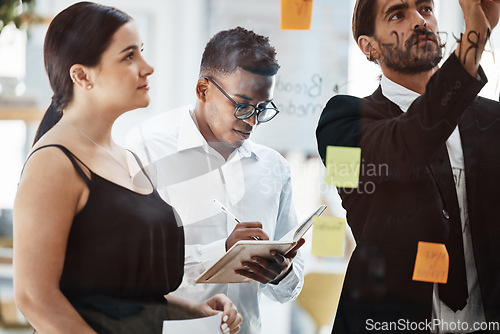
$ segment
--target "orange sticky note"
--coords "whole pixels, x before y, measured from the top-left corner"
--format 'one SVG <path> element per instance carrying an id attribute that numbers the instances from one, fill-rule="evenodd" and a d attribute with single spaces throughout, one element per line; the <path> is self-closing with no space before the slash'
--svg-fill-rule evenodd
<path id="1" fill-rule="evenodd" d="M 312 13 L 313 0 L 281 0 L 281 29 L 300 30 L 306 30 L 310 29 Z"/>
<path id="2" fill-rule="evenodd" d="M 441 283 L 445 283 L 447 282 L 449 266 L 449 256 L 444 244 L 424 242 L 419 242 L 412 280 L 419 281 Z"/>

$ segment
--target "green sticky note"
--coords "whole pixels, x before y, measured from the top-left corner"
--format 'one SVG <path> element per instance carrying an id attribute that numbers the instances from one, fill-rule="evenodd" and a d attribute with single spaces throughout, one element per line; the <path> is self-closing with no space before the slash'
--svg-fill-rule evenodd
<path id="1" fill-rule="evenodd" d="M 314 217 L 313 220 L 312 245 L 311 254 L 317 256 L 342 257 L 344 256 L 344 250 L 346 231 L 346 222 L 344 218 L 328 217 Z"/>
<path id="2" fill-rule="evenodd" d="M 346 147 L 328 146 L 326 153 L 326 172 L 325 183 L 328 185 L 332 185 L 345 188 L 358 188 L 360 170 L 361 152 L 361 148 L 353 147 Z"/>

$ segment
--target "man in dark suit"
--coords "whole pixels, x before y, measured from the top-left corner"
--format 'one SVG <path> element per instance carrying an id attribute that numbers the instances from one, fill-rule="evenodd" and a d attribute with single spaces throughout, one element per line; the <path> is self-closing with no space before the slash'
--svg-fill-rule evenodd
<path id="1" fill-rule="evenodd" d="M 464 333 L 479 331 L 500 332 L 500 129 L 500 103 L 476 96 L 486 82 L 486 77 L 479 64 L 486 42 L 500 17 L 500 0 L 460 0 L 465 20 L 465 30 L 454 53 L 438 68 L 443 53 L 432 0 L 357 0 L 353 17 L 353 32 L 360 48 L 369 60 L 378 63 L 383 73 L 380 87 L 370 96 L 360 99 L 350 96 L 335 96 L 328 103 L 320 118 L 316 134 L 319 152 L 324 162 L 327 146 L 361 147 L 361 165 L 358 189 L 338 188 L 357 245 L 349 264 L 332 333 L 363 333 L 377 330 L 399 332 Z M 445 246 L 449 257 L 447 281 L 442 283 L 413 280 L 415 260 L 420 241 Z"/>

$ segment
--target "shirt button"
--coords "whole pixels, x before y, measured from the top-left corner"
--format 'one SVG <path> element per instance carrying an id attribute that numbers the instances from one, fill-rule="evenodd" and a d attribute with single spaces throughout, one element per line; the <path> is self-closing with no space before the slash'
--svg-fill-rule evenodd
<path id="1" fill-rule="evenodd" d="M 447 220 L 450 218 L 449 213 L 444 209 L 443 208 L 442 213 L 443 217 Z"/>

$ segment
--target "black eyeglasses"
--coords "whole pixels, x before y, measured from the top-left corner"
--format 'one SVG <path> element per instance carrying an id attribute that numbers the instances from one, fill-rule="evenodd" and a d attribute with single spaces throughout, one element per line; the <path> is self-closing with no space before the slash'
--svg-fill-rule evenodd
<path id="1" fill-rule="evenodd" d="M 235 102 L 220 86 L 209 77 L 201 76 L 200 78 L 206 79 L 208 80 L 223 93 L 226 98 L 232 102 L 235 107 L 234 116 L 238 119 L 247 119 L 251 117 L 256 112 L 257 123 L 262 123 L 267 122 L 273 119 L 279 112 L 275 104 L 271 101 L 272 108 L 263 108 L 257 107 L 251 104 L 243 103 L 243 104 Z"/>

